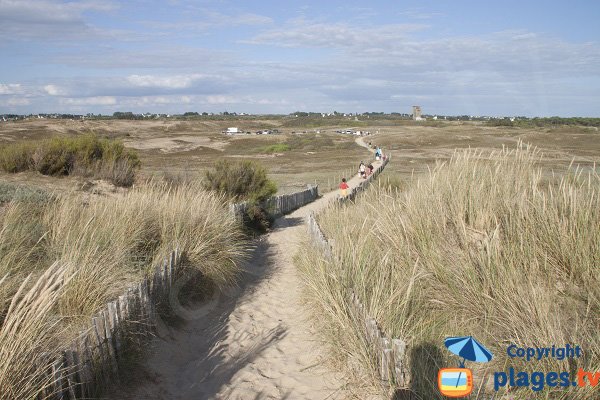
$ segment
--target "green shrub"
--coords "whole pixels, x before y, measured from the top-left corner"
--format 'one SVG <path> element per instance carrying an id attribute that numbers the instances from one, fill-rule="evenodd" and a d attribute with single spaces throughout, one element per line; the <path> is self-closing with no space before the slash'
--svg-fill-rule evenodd
<path id="1" fill-rule="evenodd" d="M 266 169 L 258 163 L 253 161 L 241 161 L 233 162 L 226 160 L 220 160 L 215 165 L 213 169 L 206 172 L 203 184 L 205 189 L 217 192 L 226 196 L 233 201 L 246 201 L 249 203 L 243 217 L 244 226 L 251 231 L 263 233 L 270 227 L 273 218 L 270 216 L 268 211 L 260 204 L 266 200 L 277 192 L 276 184 L 267 177 Z"/>
<path id="2" fill-rule="evenodd" d="M 68 175 L 72 170 L 74 166 L 76 150 L 74 143 L 66 139 L 54 138 L 47 141 L 41 146 L 37 147 L 33 155 L 33 163 L 35 170 L 44 175 L 50 175 L 54 176 L 61 175 Z"/>
<path id="3" fill-rule="evenodd" d="M 260 152 L 267 154 L 278 153 L 284 152 L 292 150 L 291 149 L 289 145 L 284 143 L 277 143 L 279 144 L 275 144 L 263 147 Z"/>
<path id="4" fill-rule="evenodd" d="M 119 141 L 99 138 L 92 134 L 77 137 L 55 138 L 41 141 L 12 144 L 0 148 L 0 166 L 4 171 L 12 173 L 30 170 L 34 170 L 45 175 L 58 176 L 76 174 L 76 175 L 91 176 L 106 179 L 118 186 L 129 186 L 133 183 L 135 176 L 135 171 L 140 165 L 140 161 L 136 153 L 127 148 Z"/>
<path id="5" fill-rule="evenodd" d="M 11 144 L 0 149 L 0 168 L 7 172 L 14 173 L 26 170 L 32 167 L 31 166 L 32 156 L 36 148 L 31 144 L 33 143 L 24 142 L 20 143 Z"/>
<path id="6" fill-rule="evenodd" d="M 248 200 L 253 203 L 257 203 L 267 199 L 277 192 L 276 184 L 267 177 L 266 169 L 258 163 L 253 161 L 243 161 L 233 162 L 226 160 L 220 160 L 215 165 L 213 169 L 205 173 L 204 187 L 209 190 L 215 191 L 224 194 L 231 199 L 238 201 Z"/>
<path id="7" fill-rule="evenodd" d="M 248 208 L 244 214 L 243 219 L 243 223 L 246 228 L 251 232 L 258 233 L 266 233 L 273 223 L 274 219 L 264 207 L 258 204 L 251 204 Z"/>

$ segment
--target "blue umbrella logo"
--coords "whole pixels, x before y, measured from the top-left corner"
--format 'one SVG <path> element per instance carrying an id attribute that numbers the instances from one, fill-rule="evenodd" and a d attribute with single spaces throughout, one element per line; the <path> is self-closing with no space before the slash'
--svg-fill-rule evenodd
<path id="1" fill-rule="evenodd" d="M 448 350 L 462 358 L 460 365 L 460 368 L 464 368 L 465 360 L 476 362 L 488 362 L 493 358 L 493 354 L 483 345 L 476 340 L 471 336 L 466 336 L 464 337 L 450 337 L 445 339 L 444 343 Z M 461 373 L 459 373 L 456 385 L 460 382 Z"/>

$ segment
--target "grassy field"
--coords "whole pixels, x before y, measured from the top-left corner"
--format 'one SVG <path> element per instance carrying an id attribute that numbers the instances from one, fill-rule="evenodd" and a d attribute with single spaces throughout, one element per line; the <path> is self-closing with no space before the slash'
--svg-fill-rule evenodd
<path id="1" fill-rule="evenodd" d="M 514 146 L 520 141 L 539 147 L 545 155 L 544 160 L 547 170 L 568 165 L 572 162 L 587 167 L 600 160 L 600 132 L 594 127 L 561 126 L 532 128 L 492 127 L 482 123 L 430 121 L 419 123 L 405 120 L 341 119 L 333 121 L 316 118 L 296 118 L 272 117 L 268 119 L 188 120 L 153 120 L 149 121 L 103 120 L 72 121 L 68 120 L 33 120 L 0 124 L 0 143 L 81 134 L 91 132 L 103 137 L 122 139 L 127 147 L 137 150 L 141 160 L 140 177 L 161 175 L 182 176 L 190 180 L 199 179 L 204 171 L 220 158 L 258 160 L 266 166 L 272 179 L 278 184 L 281 193 L 294 191 L 316 182 L 323 190 L 334 186 L 341 176 L 354 172 L 358 161 L 369 156 L 365 150 L 353 144 L 354 137 L 334 133 L 337 129 L 356 128 L 375 134 L 364 139 L 381 146 L 396 159 L 388 168 L 398 173 L 403 181 L 412 174 L 425 172 L 439 160 L 448 160 L 456 148 L 495 149 Z M 2 174 L 1 179 L 11 181 L 26 181 L 48 188 L 77 188 L 91 186 L 80 179 L 56 179 L 28 173 L 14 175 Z M 220 132 L 230 126 L 236 126 L 245 131 L 254 132 L 261 129 L 278 129 L 282 135 L 256 135 L 226 136 Z M 100 192 L 106 188 L 96 187 Z"/>
<path id="2" fill-rule="evenodd" d="M 70 135 L 78 135 L 91 132 L 103 137 L 122 139 L 126 147 L 137 150 L 141 161 L 140 178 L 166 175 L 170 177 L 181 176 L 188 180 L 201 179 L 203 172 L 221 158 L 234 159 L 258 160 L 268 169 L 270 176 L 278 185 L 280 194 L 304 189 L 307 184 L 319 184 L 322 189 L 335 185 L 335 181 L 345 173 L 354 172 L 360 159 L 368 156 L 368 151 L 354 144 L 354 137 L 334 134 L 335 127 L 329 127 L 322 134 L 306 127 L 299 129 L 285 127 L 286 120 L 212 121 L 185 121 L 169 120 L 135 121 L 112 120 L 106 121 L 33 120 L 14 123 L 0 124 L 0 142 L 11 142 Z M 49 179 L 38 174 L 1 175 L 3 179 L 11 181 L 28 181 L 44 187 L 77 187 L 84 183 L 79 179 Z M 238 126 L 252 135 L 226 136 L 220 132 L 230 126 Z M 281 135 L 254 135 L 255 130 L 279 128 Z"/>
<path id="3" fill-rule="evenodd" d="M 387 171 L 397 172 L 403 180 L 413 175 L 426 172 L 435 165 L 436 161 L 450 159 L 456 149 L 476 148 L 486 150 L 500 149 L 504 146 L 513 148 L 520 142 L 533 145 L 540 149 L 544 156 L 543 162 L 546 172 L 556 168 L 562 170 L 572 162 L 576 165 L 588 168 L 600 162 L 600 132 L 594 127 L 579 127 L 565 126 L 550 128 L 529 128 L 491 127 L 482 123 L 438 122 L 437 125 L 416 124 L 394 127 L 380 127 L 380 134 L 373 138 L 373 143 L 380 145 L 394 157 L 394 162 L 388 166 Z"/>

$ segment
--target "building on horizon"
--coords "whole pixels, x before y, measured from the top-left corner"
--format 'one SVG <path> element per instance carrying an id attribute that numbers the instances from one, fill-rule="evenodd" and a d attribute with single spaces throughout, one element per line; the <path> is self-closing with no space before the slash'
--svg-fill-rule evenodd
<path id="1" fill-rule="evenodd" d="M 419 106 L 412 106 L 412 114 L 413 120 L 418 121 L 423 120 L 422 116 L 421 107 Z"/>

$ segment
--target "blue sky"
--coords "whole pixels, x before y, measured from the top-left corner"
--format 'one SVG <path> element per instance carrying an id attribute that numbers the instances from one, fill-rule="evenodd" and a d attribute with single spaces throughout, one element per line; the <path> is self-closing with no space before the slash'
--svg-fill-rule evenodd
<path id="1" fill-rule="evenodd" d="M 600 116 L 600 1 L 449 1 L 300 1 L 80 0 L 0 0 L 0 114 L 40 112 L 109 113 L 120 111 L 182 113 L 188 111 L 270 113 L 289 113 L 294 111 L 385 112 L 410 112 L 411 105 L 420 105 L 426 114 L 465 115 Z"/>

